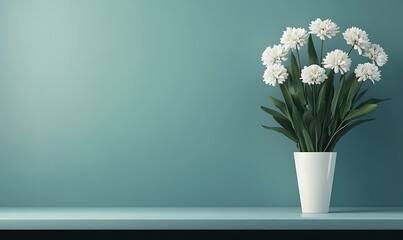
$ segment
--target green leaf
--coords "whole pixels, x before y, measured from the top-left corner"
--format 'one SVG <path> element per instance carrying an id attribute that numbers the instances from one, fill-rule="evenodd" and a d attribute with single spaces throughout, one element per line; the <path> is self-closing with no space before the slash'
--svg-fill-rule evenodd
<path id="1" fill-rule="evenodd" d="M 317 113 L 321 112 L 319 110 L 329 107 L 330 107 L 331 102 L 333 95 L 332 97 L 331 93 L 333 90 L 334 75 L 334 71 L 332 69 L 327 76 L 327 78 L 320 89 L 319 92 L 317 104 Z"/>
<path id="2" fill-rule="evenodd" d="M 293 106 L 291 113 L 291 117 L 295 132 L 299 140 L 300 147 L 304 152 L 306 148 L 306 146 L 304 140 L 302 131 L 305 129 L 305 126 L 300 114 L 296 108 L 296 106 Z"/>
<path id="3" fill-rule="evenodd" d="M 321 86 L 323 87 L 320 89 L 316 105 L 316 112 L 319 117 L 320 115 L 320 118 L 323 118 L 323 111 L 326 104 L 328 100 L 327 100 L 325 95 L 326 95 L 327 90 L 325 86 Z"/>
<path id="4" fill-rule="evenodd" d="M 375 118 L 370 118 L 372 119 L 363 119 L 351 121 L 351 122 L 346 124 L 342 127 L 341 131 L 338 132 L 333 139 L 329 144 L 329 147 L 326 149 L 324 150 L 328 151 L 332 151 L 335 146 L 340 139 L 351 130 L 357 126 L 363 123 L 375 120 Z"/>
<path id="5" fill-rule="evenodd" d="M 334 70 L 332 70 L 328 73 L 327 78 L 324 83 L 324 85 L 326 89 L 326 95 L 329 95 L 332 90 L 334 90 L 333 88 L 334 78 L 334 74 L 335 76 Z"/>
<path id="6" fill-rule="evenodd" d="M 310 124 L 309 129 L 309 133 L 316 151 L 317 143 L 318 143 L 318 139 L 320 132 L 320 128 L 317 120 L 315 119 L 313 119 Z"/>
<path id="7" fill-rule="evenodd" d="M 336 109 L 341 107 L 342 104 L 341 104 L 344 99 L 344 96 L 348 94 L 353 83 L 357 82 L 356 78 L 354 73 L 352 73 L 347 77 L 349 78 L 344 79 L 340 81 L 339 86 L 337 86 L 336 92 L 332 102 L 331 110 L 332 112 L 332 116 L 335 116 L 336 110 Z M 344 109 L 339 109 L 339 111 L 344 111 Z"/>
<path id="8" fill-rule="evenodd" d="M 291 134 L 296 138 L 296 136 L 295 132 L 291 123 L 285 116 L 278 112 L 272 109 L 262 106 L 261 105 L 261 109 L 267 113 L 271 115 L 272 115 L 273 119 L 289 132 Z"/>
<path id="9" fill-rule="evenodd" d="M 297 62 L 296 58 L 292 51 L 290 53 L 290 73 L 293 79 L 299 79 L 300 77 L 300 70 L 298 65 Z"/>
<path id="10" fill-rule="evenodd" d="M 343 78 L 340 82 L 337 88 L 331 104 L 332 121 L 333 121 L 332 129 L 340 123 L 340 122 L 342 118 L 343 120 L 344 116 L 347 95 L 350 89 L 352 84 L 356 81 L 356 77 L 354 73 L 351 73 L 347 79 Z"/>
<path id="11" fill-rule="evenodd" d="M 344 96 L 349 92 L 350 88 L 353 84 L 353 83 L 357 83 L 358 82 L 356 77 L 355 73 L 351 73 L 346 80 L 346 81 L 343 87 L 341 95 Z"/>
<path id="12" fill-rule="evenodd" d="M 312 36 L 310 33 L 308 40 L 308 49 L 309 63 L 310 65 L 315 64 L 319 65 L 319 63 L 316 51 L 313 43 Z"/>
<path id="13" fill-rule="evenodd" d="M 361 103 L 356 107 L 359 108 L 365 105 L 366 104 L 376 104 L 380 102 L 386 101 L 391 99 L 392 98 L 382 99 L 370 98 L 372 99 L 369 99 Z"/>
<path id="14" fill-rule="evenodd" d="M 335 73 L 332 69 L 328 74 L 328 77 L 323 84 L 319 92 L 317 104 L 317 124 L 320 125 L 318 133 L 319 137 L 318 142 L 318 151 L 323 151 L 326 145 L 329 138 L 330 138 L 329 133 L 330 123 L 332 118 L 331 111 L 331 107 L 332 101 L 334 94 L 334 89 L 333 85 L 334 81 L 334 77 Z"/>
<path id="15" fill-rule="evenodd" d="M 313 106 L 313 101 L 314 93 L 313 93 L 311 85 L 306 84 L 308 85 L 304 86 L 306 87 L 306 91 L 307 101 L 309 102 L 305 103 L 310 105 L 308 106 Z"/>
<path id="16" fill-rule="evenodd" d="M 269 97 L 274 106 L 276 106 L 284 115 L 289 116 L 289 114 L 285 103 L 282 101 L 276 98 L 269 96 L 271 97 Z"/>
<path id="17" fill-rule="evenodd" d="M 288 78 L 283 85 L 286 86 L 286 87 L 288 91 L 291 96 L 295 96 L 296 95 L 296 91 L 297 91 L 294 83 L 293 82 L 293 76 L 291 74 L 292 70 L 290 66 L 286 67 L 288 74 L 289 72 Z"/>
<path id="18" fill-rule="evenodd" d="M 285 118 L 284 115 L 283 115 L 280 113 L 272 109 L 262 106 L 261 105 L 261 109 L 267 113 L 273 116 L 273 117 L 284 118 Z"/>
<path id="19" fill-rule="evenodd" d="M 340 133 L 339 139 L 347 133 L 352 129 L 357 126 L 363 123 L 375 120 L 375 118 L 370 118 L 372 119 L 364 119 L 353 121 L 344 128 Z"/>
<path id="20" fill-rule="evenodd" d="M 305 111 L 302 116 L 302 120 L 307 128 L 309 127 L 313 119 L 313 115 L 312 115 L 311 111 Z"/>
<path id="21" fill-rule="evenodd" d="M 288 131 L 296 138 L 296 135 L 293 127 L 291 123 L 288 119 L 284 118 L 273 117 L 274 120 L 280 125 Z"/>
<path id="22" fill-rule="evenodd" d="M 302 117 L 302 120 L 304 124 L 305 128 L 310 136 L 311 139 L 318 139 L 316 138 L 317 128 L 317 122 L 313 117 L 312 113 L 309 109 L 308 111 L 305 111 Z M 305 137 L 304 138 L 305 140 Z M 316 144 L 315 145 L 316 147 Z"/>
<path id="23" fill-rule="evenodd" d="M 344 79 L 341 79 L 338 86 L 337 87 L 335 91 L 334 97 L 333 97 L 331 105 L 331 110 L 332 116 L 334 116 L 336 112 L 336 110 L 339 100 L 340 94 L 341 94 L 344 82 Z"/>
<path id="24" fill-rule="evenodd" d="M 283 98 L 284 98 L 288 113 L 289 113 L 291 117 L 292 113 L 292 109 L 294 108 L 294 103 L 290 94 L 285 84 L 281 84 L 280 87 L 281 93 L 282 91 Z"/>
<path id="25" fill-rule="evenodd" d="M 377 108 L 377 104 L 366 104 L 361 107 L 356 109 L 350 113 L 345 117 L 345 121 L 349 121 L 360 117 L 364 115 L 368 114 Z"/>
<path id="26" fill-rule="evenodd" d="M 293 141 L 293 142 L 298 143 L 298 140 L 290 133 L 285 129 L 281 127 L 271 127 L 263 125 L 261 126 L 265 128 L 265 129 L 272 130 L 278 132 L 282 134 Z"/>
<path id="27" fill-rule="evenodd" d="M 343 117 L 347 115 L 351 110 L 353 104 L 353 100 L 356 95 L 357 95 L 357 91 L 359 90 L 360 83 L 359 83 L 354 74 L 354 81 L 352 81 L 352 83 L 348 91 L 348 92 L 347 96 L 343 105 Z"/>
<path id="28" fill-rule="evenodd" d="M 307 152 L 314 152 L 315 150 L 311 139 L 306 129 L 303 129 L 303 133 L 304 141 L 306 145 L 306 148 Z"/>
<path id="29" fill-rule="evenodd" d="M 298 140 L 298 144 L 301 151 L 306 151 L 306 147 L 303 138 L 302 130 L 304 127 L 301 117 L 303 110 L 304 109 L 299 109 L 298 107 L 295 103 L 285 84 L 281 84 L 280 87 L 283 96 L 289 113 L 290 114 L 290 118 L 292 122 L 294 129 L 296 135 Z"/>
<path id="30" fill-rule="evenodd" d="M 335 73 L 334 70 L 330 70 L 330 71 L 327 76 L 328 77 L 325 81 L 325 84 L 332 86 L 333 86 L 333 81 Z M 329 82 L 330 79 L 330 84 Z"/>
<path id="31" fill-rule="evenodd" d="M 323 121 L 321 122 L 322 126 L 322 128 L 320 136 L 318 150 L 320 151 L 324 151 L 324 148 L 328 142 L 330 138 L 330 132 L 329 134 L 330 124 L 331 115 L 329 114 L 325 114 Z M 327 111 L 330 113 L 330 110 L 325 110 Z"/>
<path id="32" fill-rule="evenodd" d="M 302 113 L 306 104 L 304 93 L 304 87 L 301 79 L 300 78 L 300 70 L 296 60 L 295 56 L 291 51 L 290 56 L 290 64 L 289 73 L 290 71 L 289 80 L 289 89 L 293 89 L 293 91 L 290 91 L 290 95 L 292 96 L 295 101 L 295 104 L 298 110 Z"/>

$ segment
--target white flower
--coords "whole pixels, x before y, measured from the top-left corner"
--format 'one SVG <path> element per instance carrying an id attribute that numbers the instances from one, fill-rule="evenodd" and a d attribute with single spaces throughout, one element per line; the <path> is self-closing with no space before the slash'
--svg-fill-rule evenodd
<path id="1" fill-rule="evenodd" d="M 383 66 L 387 61 L 388 60 L 388 56 L 384 51 L 384 50 L 380 45 L 376 44 L 370 44 L 365 50 L 363 55 L 367 57 L 379 66 Z"/>
<path id="2" fill-rule="evenodd" d="M 286 69 L 283 65 L 279 64 L 272 64 L 274 65 L 269 65 L 265 71 L 263 76 L 264 80 L 263 81 L 267 84 L 274 86 L 275 86 L 277 82 L 280 84 L 281 84 L 288 78 L 288 74 Z"/>
<path id="3" fill-rule="evenodd" d="M 304 66 L 301 73 L 301 78 L 303 83 L 314 84 L 319 84 L 323 82 L 327 77 L 325 74 L 325 69 L 321 68 L 319 65 L 313 64 L 308 67 Z"/>
<path id="4" fill-rule="evenodd" d="M 275 63 L 280 63 L 287 60 L 286 56 L 288 52 L 288 51 L 284 46 L 279 44 L 280 45 L 275 45 L 272 47 L 267 47 L 263 53 L 261 58 L 263 65 L 267 66 L 272 65 Z"/>
<path id="5" fill-rule="evenodd" d="M 330 69 L 334 69 L 334 72 L 337 73 L 340 71 L 341 75 L 350 70 L 349 69 L 351 64 L 351 60 L 346 53 L 338 49 L 335 50 L 330 52 L 329 52 L 323 60 L 324 67 Z"/>
<path id="6" fill-rule="evenodd" d="M 312 21 L 309 27 L 310 31 L 309 33 L 314 34 L 322 40 L 325 40 L 325 36 L 326 37 L 330 39 L 336 35 L 339 31 L 337 30 L 339 29 L 337 25 L 329 19 L 323 20 L 323 21 L 319 18 L 318 18 L 314 21 Z"/>
<path id="7" fill-rule="evenodd" d="M 377 66 L 374 64 L 369 63 L 366 63 L 362 64 L 358 64 L 358 65 L 354 72 L 359 82 L 364 81 L 368 79 L 372 81 L 373 85 L 375 82 L 373 81 L 379 81 L 381 76 Z"/>
<path id="8" fill-rule="evenodd" d="M 343 34 L 344 38 L 347 42 L 347 44 L 354 46 L 354 49 L 358 51 L 359 55 L 363 54 L 362 53 L 362 49 L 364 49 L 369 45 L 369 41 L 367 33 L 363 30 L 359 28 L 355 27 L 350 27 L 352 28 L 348 28 Z"/>
<path id="9" fill-rule="evenodd" d="M 293 28 L 287 27 L 286 32 L 285 30 L 283 34 L 280 41 L 286 48 L 286 49 L 290 49 L 290 48 L 299 50 L 306 42 L 308 37 L 308 34 L 306 30 L 302 28 Z"/>

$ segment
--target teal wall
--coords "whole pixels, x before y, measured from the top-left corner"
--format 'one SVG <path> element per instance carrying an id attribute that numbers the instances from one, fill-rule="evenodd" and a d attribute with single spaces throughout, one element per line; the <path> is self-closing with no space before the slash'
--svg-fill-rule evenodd
<path id="1" fill-rule="evenodd" d="M 273 120 L 260 110 L 260 105 L 269 105 L 268 96 L 279 96 L 279 88 L 269 87 L 262 82 L 263 67 L 259 59 L 265 47 L 277 43 L 286 26 L 306 27 L 317 17 L 333 19 L 343 31 L 348 27 L 357 26 L 365 29 L 373 42 L 379 42 L 389 55 L 389 62 L 382 70 L 382 80 L 371 89 L 369 96 L 394 99 L 381 105 L 374 115 L 377 120 L 357 128 L 344 138 L 337 147 L 338 155 L 332 201 L 332 206 L 403 206 L 403 162 L 400 152 L 403 145 L 402 104 L 403 83 L 401 76 L 403 57 L 401 22 L 403 1 L 333 1 L 149 0 L 0 0 L 0 206 L 298 206 L 299 202 L 293 157 L 294 146 L 288 139 L 259 127 L 261 123 L 273 124 Z M 334 41 L 326 42 L 327 51 L 339 46 L 348 49 L 340 33 Z"/>

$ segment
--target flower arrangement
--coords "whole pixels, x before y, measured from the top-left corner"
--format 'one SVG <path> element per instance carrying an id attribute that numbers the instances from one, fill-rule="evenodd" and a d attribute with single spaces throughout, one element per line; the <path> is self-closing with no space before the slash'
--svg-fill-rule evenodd
<path id="1" fill-rule="evenodd" d="M 274 86 L 279 85 L 284 101 L 270 97 L 271 102 L 279 111 L 262 106 L 262 110 L 271 115 L 281 127 L 272 127 L 261 125 L 265 128 L 281 133 L 296 143 L 298 149 L 302 152 L 332 152 L 340 138 L 356 126 L 375 119 L 363 119 L 364 116 L 376 109 L 378 102 L 389 100 L 372 98 L 364 101 L 360 101 L 372 85 L 379 81 L 381 76 L 379 68 L 387 62 L 388 56 L 380 45 L 370 43 L 367 33 L 362 29 L 355 27 L 348 28 L 342 35 L 350 47 L 348 52 L 338 49 L 328 52 L 323 59 L 324 42 L 339 33 L 339 27 L 329 19 L 323 20 L 319 18 L 309 24 L 309 32 L 302 28 L 295 28 L 287 27 L 280 40 L 280 44 L 266 48 L 262 55 L 262 61 L 266 68 L 263 77 L 265 83 Z M 354 49 L 361 56 L 368 58 L 366 62 L 358 64 L 354 71 L 349 73 L 352 62 L 350 56 Z M 307 44 L 308 58 L 308 66 L 301 66 L 300 48 Z M 319 59 L 313 42 L 312 35 L 316 35 L 320 40 L 320 57 Z M 363 90 L 362 86 L 366 80 L 370 80 L 373 84 Z M 283 64 L 289 57 L 289 66 L 285 68 Z"/>

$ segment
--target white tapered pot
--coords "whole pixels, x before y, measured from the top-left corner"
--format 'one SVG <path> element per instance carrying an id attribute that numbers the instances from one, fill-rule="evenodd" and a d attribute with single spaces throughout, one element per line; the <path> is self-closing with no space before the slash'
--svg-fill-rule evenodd
<path id="1" fill-rule="evenodd" d="M 294 152 L 294 155 L 298 184 L 302 213 L 328 213 L 331 196 L 332 186 L 337 153 L 335 152 Z"/>

